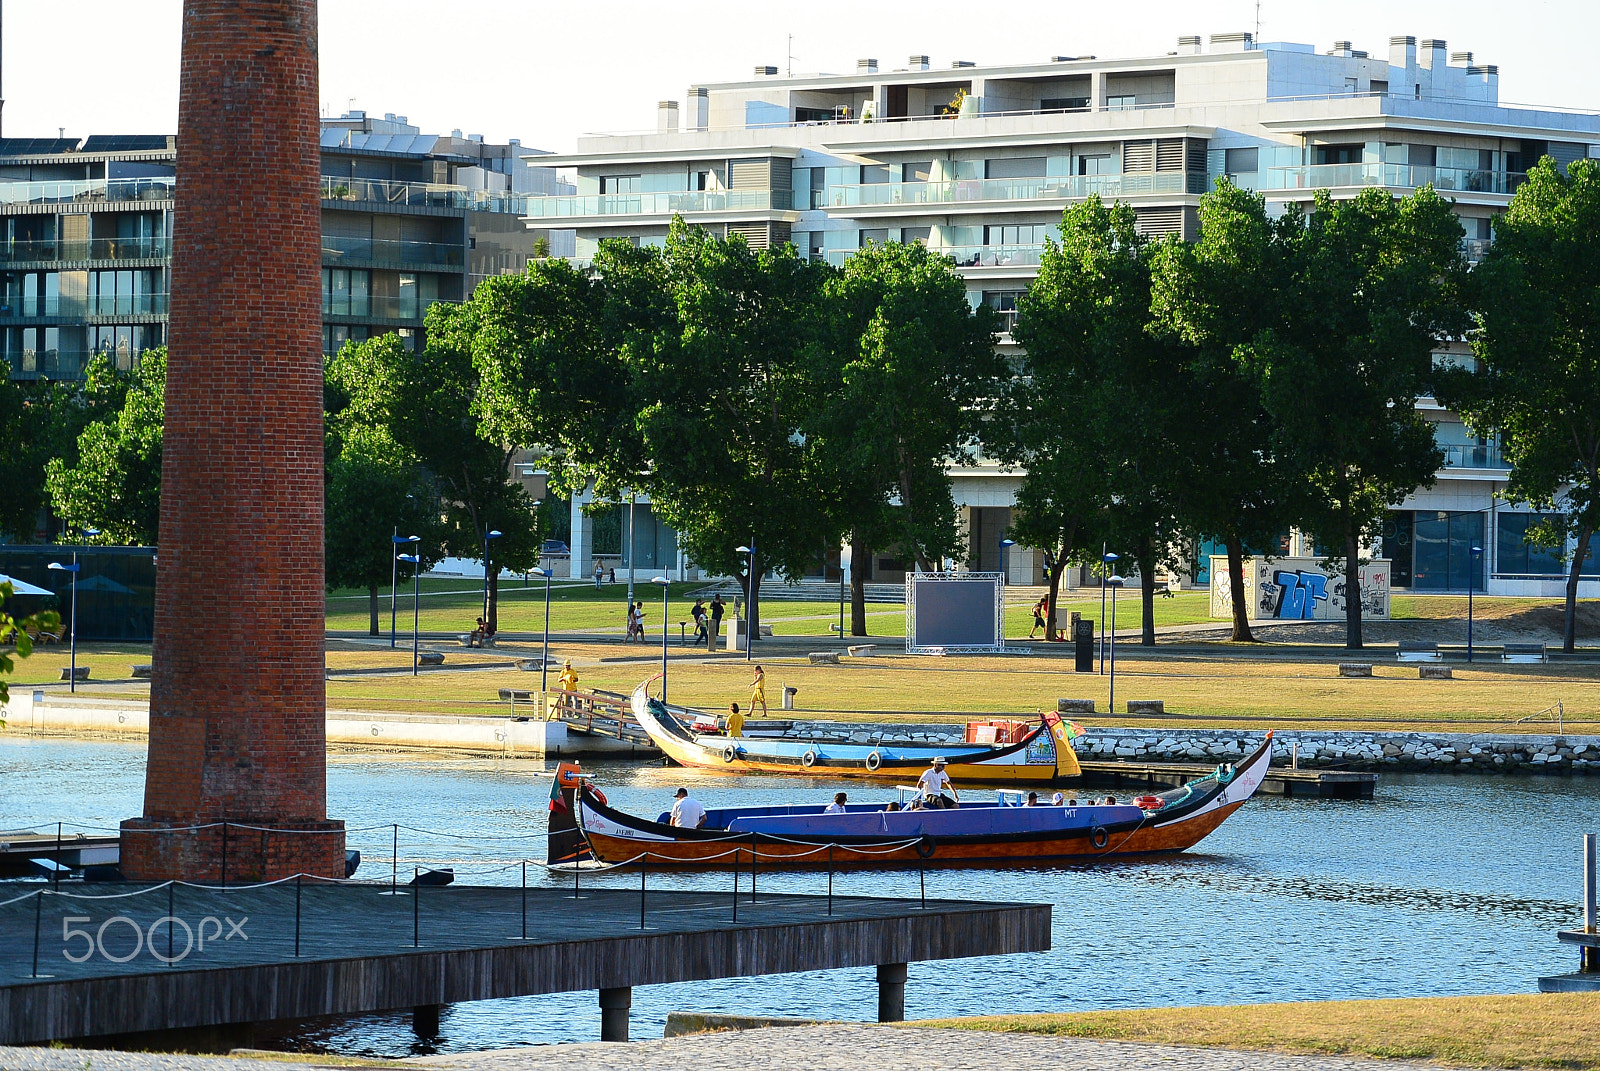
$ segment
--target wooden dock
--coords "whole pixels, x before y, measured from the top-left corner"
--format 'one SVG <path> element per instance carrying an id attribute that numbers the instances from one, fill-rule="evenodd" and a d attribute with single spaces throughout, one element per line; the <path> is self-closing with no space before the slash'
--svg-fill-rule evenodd
<path id="1" fill-rule="evenodd" d="M 877 965 L 880 1021 L 901 1019 L 908 962 L 1041 951 L 1050 948 L 1050 905 L 765 894 L 754 900 L 747 881 L 736 906 L 732 883 L 702 891 L 602 888 L 520 887 L 313 885 L 224 890 L 184 886 L 168 887 L 94 886 L 36 896 L 40 883 L 0 883 L 0 936 L 0 1046 L 98 1038 L 128 1047 L 194 1044 L 195 1032 L 212 1031 L 227 1045 L 247 1043 L 249 1024 L 412 1008 L 421 1020 L 447 1003 L 587 989 L 599 991 L 603 1040 L 625 1040 L 632 986 Z M 92 899 L 90 894 L 155 890 L 120 899 Z"/>
<path id="2" fill-rule="evenodd" d="M 1272 767 L 1266 775 L 1260 788 L 1261 793 L 1295 797 L 1343 799 L 1373 799 L 1377 776 L 1374 772 Z M 1079 761 L 1084 775 L 1082 784 L 1096 786 L 1150 786 L 1177 787 L 1215 772 L 1215 765 L 1159 762 L 1107 761 Z"/>

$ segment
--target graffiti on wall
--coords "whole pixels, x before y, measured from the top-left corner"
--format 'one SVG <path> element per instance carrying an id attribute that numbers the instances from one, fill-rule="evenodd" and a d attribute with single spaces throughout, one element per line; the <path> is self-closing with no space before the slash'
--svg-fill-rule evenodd
<path id="1" fill-rule="evenodd" d="M 1326 570 L 1313 558 L 1279 558 L 1268 561 L 1249 557 L 1244 562 L 1244 587 L 1252 621 L 1292 620 L 1343 620 L 1346 614 L 1347 584 L 1343 573 Z M 1376 560 L 1361 567 L 1359 575 L 1360 590 L 1358 594 L 1363 619 L 1387 620 L 1390 612 L 1390 572 L 1388 560 Z M 1225 557 L 1216 556 L 1212 562 L 1210 593 L 1210 617 L 1225 619 L 1232 617 L 1232 602 Z"/>

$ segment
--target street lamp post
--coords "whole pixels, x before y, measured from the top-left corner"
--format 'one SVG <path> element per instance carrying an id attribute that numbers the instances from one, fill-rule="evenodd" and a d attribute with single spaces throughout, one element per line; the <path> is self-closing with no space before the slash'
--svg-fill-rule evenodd
<path id="1" fill-rule="evenodd" d="M 396 597 L 398 556 L 392 561 L 391 578 L 391 650 L 396 646 Z M 397 526 L 392 537 L 392 554 L 396 554 L 401 546 L 409 545 L 413 547 L 420 542 L 421 537 L 416 535 L 404 537 L 398 536 Z"/>
<path id="2" fill-rule="evenodd" d="M 1106 579 L 1106 583 L 1111 589 L 1111 630 L 1109 636 L 1110 663 L 1108 705 L 1110 713 L 1115 711 L 1115 631 L 1116 597 L 1118 589 L 1124 584 L 1124 577 L 1114 575 Z"/>
<path id="3" fill-rule="evenodd" d="M 1007 538 L 1003 538 L 999 540 L 999 549 L 998 570 L 1001 576 L 1002 586 L 1006 584 L 1007 578 L 1006 557 L 1006 553 L 1008 549 L 1016 545 L 1014 540 Z"/>
<path id="4" fill-rule="evenodd" d="M 397 554 L 397 561 L 403 561 L 414 565 L 414 594 L 413 598 L 414 614 L 413 645 L 413 675 L 418 676 L 419 654 L 419 600 L 420 558 L 418 554 Z"/>
<path id="5" fill-rule="evenodd" d="M 667 700 L 667 668 L 668 646 L 668 604 L 669 582 L 668 578 L 664 576 L 655 576 L 651 582 L 660 586 L 663 597 L 663 636 L 662 659 L 662 701 L 664 705 Z"/>
<path id="6" fill-rule="evenodd" d="M 1100 642 L 1098 647 L 1099 657 L 1099 673 L 1104 674 L 1106 670 L 1105 659 L 1107 642 L 1106 629 L 1106 588 L 1111 565 L 1119 560 L 1119 555 L 1112 553 L 1106 553 L 1103 548 L 1102 561 L 1102 611 L 1100 621 Z"/>
<path id="7" fill-rule="evenodd" d="M 751 612 L 754 581 L 754 557 L 756 550 L 753 540 L 749 545 L 736 547 L 736 552 L 747 555 L 747 580 L 745 606 L 745 640 L 746 662 L 752 661 L 753 630 L 751 626 Z"/>
<path id="8" fill-rule="evenodd" d="M 545 580 L 546 593 L 543 650 L 541 660 L 541 693 L 547 689 L 549 636 L 550 609 L 551 603 L 551 582 L 553 571 L 549 566 L 533 569 L 532 574 L 542 576 Z"/>
<path id="9" fill-rule="evenodd" d="M 483 539 L 484 553 L 483 617 L 486 627 L 490 618 L 489 599 L 490 561 L 490 542 L 494 539 L 499 538 L 504 534 L 498 530 L 486 530 Z"/>
<path id="10" fill-rule="evenodd" d="M 1469 613 L 1467 635 L 1467 659 L 1469 663 L 1473 662 L 1474 653 L 1473 640 L 1473 595 L 1478 565 L 1482 551 L 1482 547 L 1474 545 L 1470 549 L 1470 565 L 1468 581 Z"/>

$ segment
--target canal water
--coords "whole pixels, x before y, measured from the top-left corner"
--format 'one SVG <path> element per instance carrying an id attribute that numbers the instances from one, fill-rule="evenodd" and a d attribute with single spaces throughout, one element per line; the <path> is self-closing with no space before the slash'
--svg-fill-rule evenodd
<path id="1" fill-rule="evenodd" d="M 1028 956 L 911 964 L 906 999 L 907 1017 L 1373 997 L 1532 992 L 1539 975 L 1574 970 L 1575 954 L 1557 946 L 1553 931 L 1574 921 L 1580 894 L 1579 835 L 1600 826 L 1600 779 L 1398 774 L 1382 776 L 1373 801 L 1305 801 L 1259 795 L 1191 853 L 1151 860 L 1033 870 L 928 872 L 929 896 L 1053 903 L 1053 949 Z M 394 823 L 399 825 L 399 868 L 453 866 L 461 882 L 517 883 L 522 859 L 541 859 L 553 767 L 538 761 L 347 752 L 329 755 L 329 812 L 352 828 L 349 845 L 363 852 L 362 878 L 388 874 Z M 142 810 L 143 744 L 27 738 L 0 735 L 0 829 L 109 826 Z M 309 1024 L 282 1043 L 355 1055 L 396 1056 L 598 1038 L 596 995 L 585 992 L 456 1005 L 443 1012 L 440 1039 L 419 1043 L 406 1015 L 378 1015 Z M 877 1010 L 874 971 L 862 969 L 635 989 L 633 1036 L 659 1036 L 668 1010 L 687 1009 L 798 1017 L 871 1019 Z M 707 805 L 825 800 L 842 787 L 855 801 L 893 794 L 857 784 L 724 776 L 618 761 L 588 763 L 615 806 L 653 815 L 669 807 L 672 790 L 685 784 Z M 838 876 L 839 894 L 917 896 L 916 874 L 870 873 Z M 677 888 L 729 887 L 728 875 L 649 875 L 654 903 Z M 823 892 L 826 876 L 762 875 L 761 890 Z M 609 880 L 636 889 L 636 874 Z"/>

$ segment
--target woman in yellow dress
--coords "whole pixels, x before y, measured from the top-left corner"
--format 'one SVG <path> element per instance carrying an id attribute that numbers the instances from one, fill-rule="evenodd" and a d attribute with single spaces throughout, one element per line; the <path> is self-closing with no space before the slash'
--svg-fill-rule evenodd
<path id="1" fill-rule="evenodd" d="M 752 691 L 750 703 L 751 714 L 754 715 L 755 707 L 759 704 L 762 710 L 761 716 L 766 717 L 769 713 L 764 693 L 764 683 L 765 675 L 761 666 L 757 664 L 754 668 L 754 678 L 752 682 Z"/>

